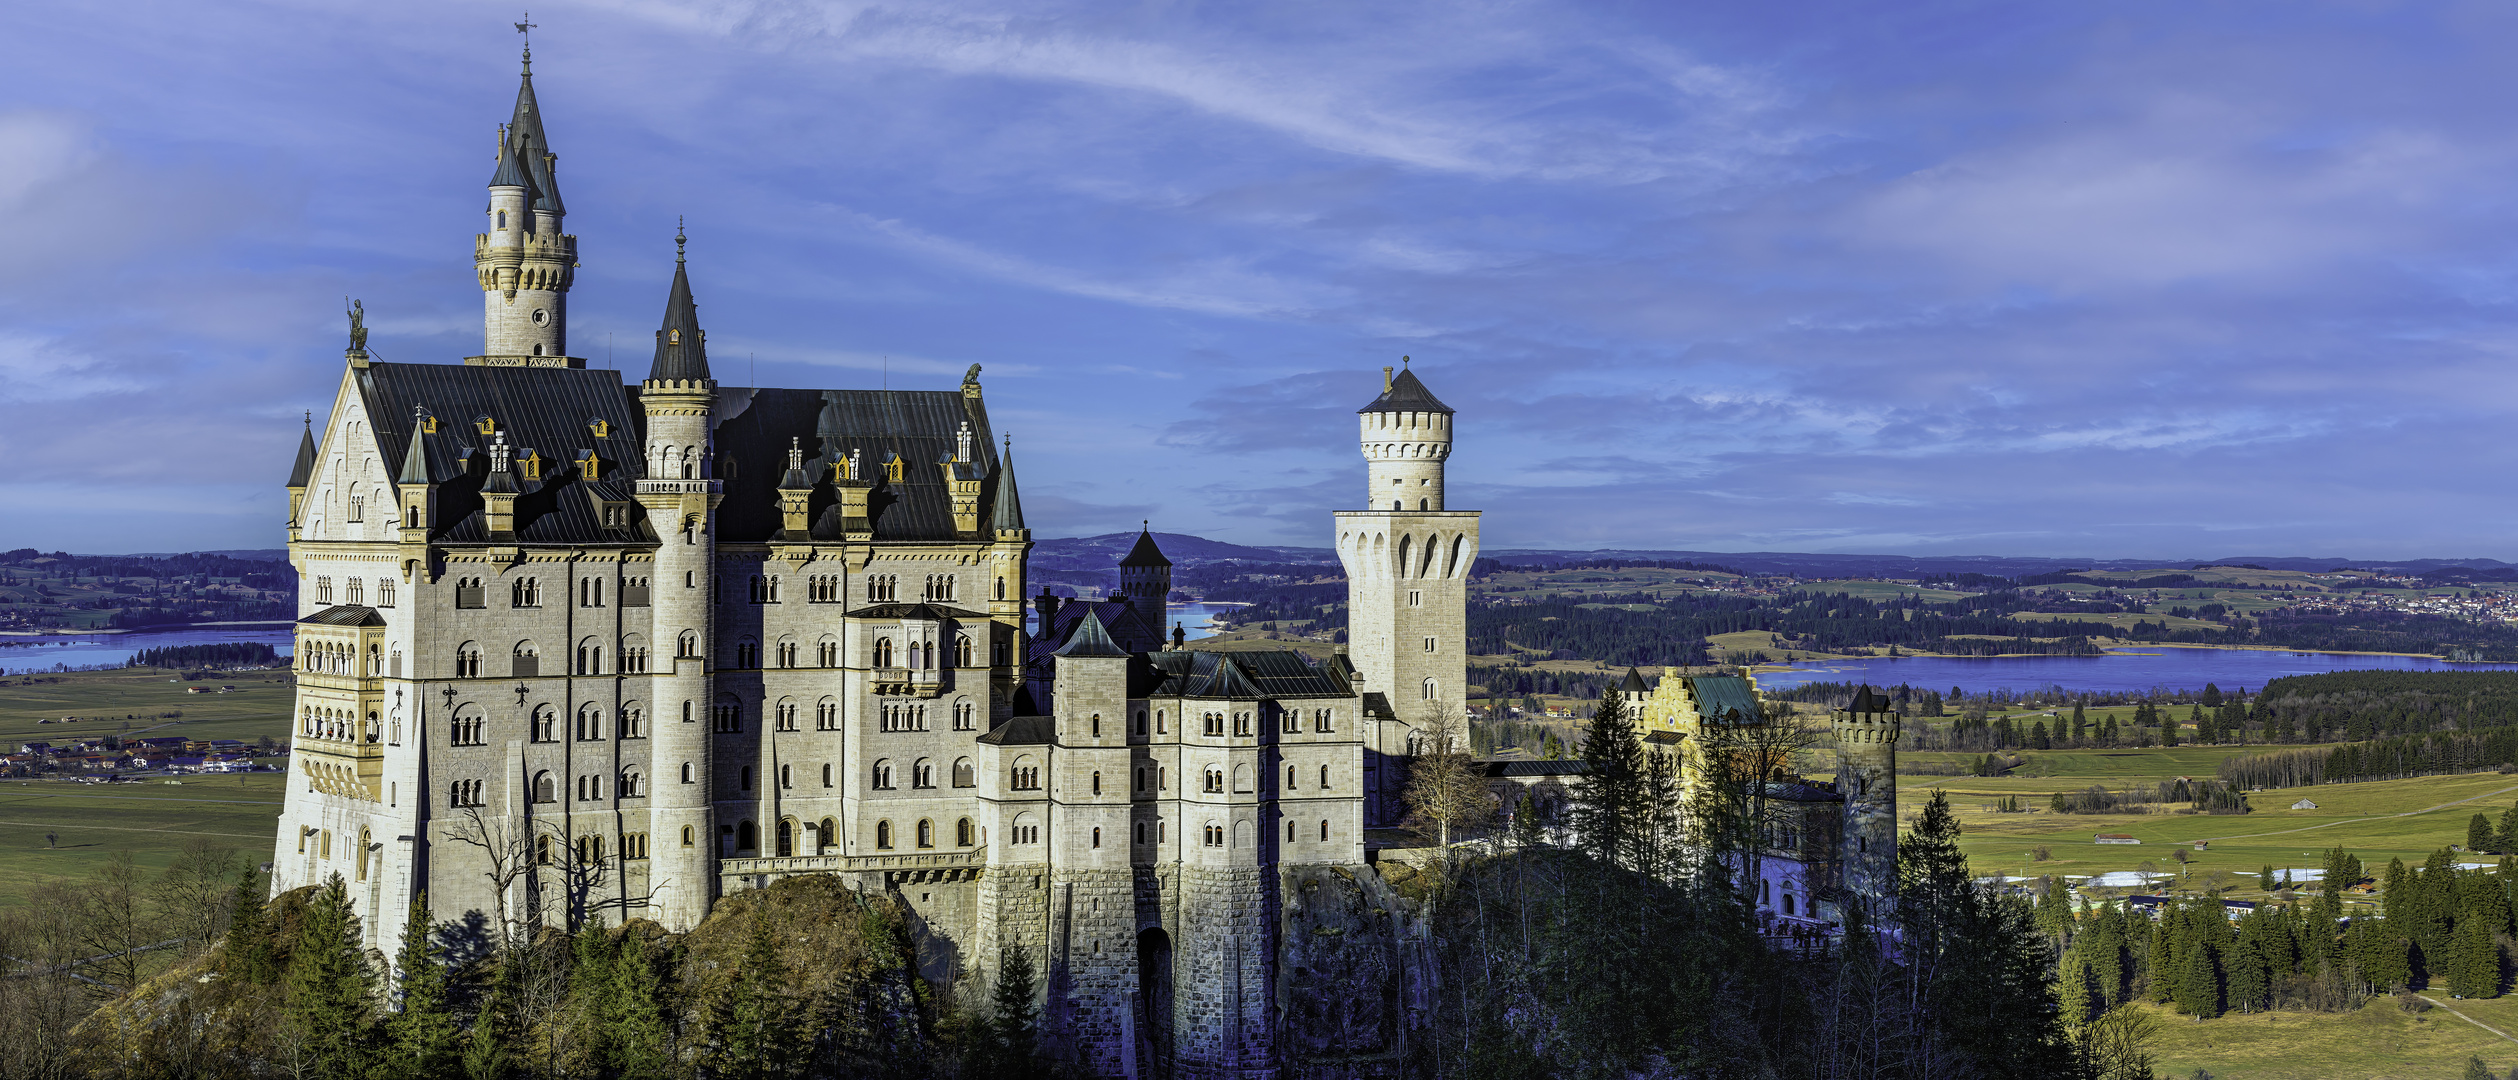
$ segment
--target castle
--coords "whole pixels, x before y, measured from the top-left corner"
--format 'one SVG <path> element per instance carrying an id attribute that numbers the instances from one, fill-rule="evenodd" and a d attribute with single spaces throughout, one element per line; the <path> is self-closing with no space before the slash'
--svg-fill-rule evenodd
<path id="1" fill-rule="evenodd" d="M 1479 514 L 1447 508 L 1443 483 L 1454 413 L 1405 370 L 1357 414 L 1369 488 L 1361 508 L 1337 513 L 1333 539 L 1350 581 L 1350 653 L 1317 663 L 1293 652 L 1192 652 L 1164 636 L 1171 567 L 1149 534 L 1140 537 L 1112 600 L 1067 602 L 1029 590 L 1027 529 L 1011 452 L 990 422 L 977 364 L 958 386 L 939 390 L 792 389 L 724 386 L 713 375 L 681 239 L 647 378 L 632 385 L 569 354 L 567 302 L 578 263 L 527 55 L 512 118 L 502 127 L 474 264 L 484 304 L 484 347 L 459 363 L 386 363 L 370 357 L 357 324 L 324 431 L 307 430 L 289 480 L 289 555 L 301 577 L 292 773 L 273 864 L 274 891 L 344 879 L 370 945 L 389 949 L 423 889 L 439 919 L 479 911 L 508 933 L 599 918 L 693 928 L 720 897 L 794 875 L 836 875 L 909 907 L 933 978 L 986 977 L 1005 945 L 1029 950 L 1044 979 L 1044 1038 L 1098 1075 L 1275 1076 L 1281 914 L 1293 875 L 1365 863 L 1364 830 L 1399 818 L 1400 759 L 1425 712 L 1465 707 L 1465 581 L 1478 549 Z"/>

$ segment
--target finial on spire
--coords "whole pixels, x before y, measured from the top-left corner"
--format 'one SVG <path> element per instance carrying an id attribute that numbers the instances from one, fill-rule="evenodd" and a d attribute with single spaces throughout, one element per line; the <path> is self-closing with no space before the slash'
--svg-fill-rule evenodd
<path id="1" fill-rule="evenodd" d="M 677 234 L 676 238 L 677 252 L 677 265 L 683 265 L 685 258 L 684 249 L 686 242 L 684 220 L 681 215 L 677 215 Z"/>
<path id="2" fill-rule="evenodd" d="M 800 446 L 800 437 L 791 437 L 790 461 L 789 466 L 791 470 L 797 470 L 801 468 L 802 456 Z"/>
<path id="3" fill-rule="evenodd" d="M 1406 355 L 1403 355 L 1402 360 L 1402 366 L 1408 365 L 1410 357 Z"/>
<path id="4" fill-rule="evenodd" d="M 513 24 L 519 34 L 525 37 L 523 52 L 523 76 L 529 78 L 531 73 L 530 68 L 530 46 L 529 31 L 539 25 L 531 22 L 529 12 L 525 12 L 524 21 L 520 21 Z"/>
<path id="5" fill-rule="evenodd" d="M 304 425 L 311 430 L 311 410 L 304 410 L 303 419 Z"/>

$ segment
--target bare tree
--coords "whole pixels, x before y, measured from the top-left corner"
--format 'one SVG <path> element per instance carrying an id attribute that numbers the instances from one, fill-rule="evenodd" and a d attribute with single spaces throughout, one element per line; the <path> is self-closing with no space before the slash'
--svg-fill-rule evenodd
<path id="1" fill-rule="evenodd" d="M 105 997 L 117 996 L 138 986 L 143 959 L 139 950 L 160 940 L 157 913 L 148 902 L 146 878 L 129 851 L 115 852 L 79 893 L 76 931 L 78 946 L 89 955 L 84 966 L 91 972 L 90 991 Z"/>
<path id="2" fill-rule="evenodd" d="M 527 936 L 530 928 L 520 924 L 514 912 L 513 893 L 519 881 L 528 879 L 534 869 L 535 846 L 531 838 L 532 827 L 508 817 L 484 815 L 478 807 L 472 807 L 450 830 L 454 840 L 481 849 L 487 864 L 482 874 L 491 882 L 501 952 L 508 951 Z M 538 904 L 527 903 L 527 918 L 538 920 Z"/>
<path id="3" fill-rule="evenodd" d="M 1700 783 L 1689 809 L 1695 839 L 1705 849 L 1734 859 L 1742 887 L 1753 890 L 1762 873 L 1763 854 L 1784 822 L 1778 821 L 1777 800 L 1771 798 L 1769 784 L 1789 776 L 1797 756 L 1813 747 L 1817 735 L 1789 715 L 1771 718 L 1761 716 L 1748 723 L 1707 725 L 1699 769 Z"/>
<path id="4" fill-rule="evenodd" d="M 1404 796 L 1412 817 L 1435 826 L 1447 861 L 1453 829 L 1470 827 L 1490 820 L 1498 809 L 1467 749 L 1467 720 L 1462 713 L 1439 702 L 1428 702 L 1420 717 L 1409 763 L 1409 781 Z"/>
<path id="5" fill-rule="evenodd" d="M 0 914 L 0 957 L 6 960 L 8 977 L 0 979 L 0 1075 L 38 1080 L 63 1080 L 74 1075 L 70 1031 L 91 1010 L 92 1002 L 72 973 L 75 962 L 86 954 L 79 940 L 80 886 L 58 880 L 37 886 L 28 904 Z"/>
<path id="6" fill-rule="evenodd" d="M 205 948 L 225 931 L 230 895 L 239 868 L 236 850 L 207 837 L 195 837 L 185 843 L 172 864 L 149 889 L 150 898 L 164 917 L 167 933 L 185 940 L 187 952 Z"/>

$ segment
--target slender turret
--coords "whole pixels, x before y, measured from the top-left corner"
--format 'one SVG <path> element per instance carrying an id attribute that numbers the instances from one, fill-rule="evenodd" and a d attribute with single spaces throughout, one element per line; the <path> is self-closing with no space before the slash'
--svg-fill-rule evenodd
<path id="1" fill-rule="evenodd" d="M 677 232 L 676 266 L 650 372 L 638 397 L 647 416 L 647 474 L 637 485 L 637 496 L 658 539 L 651 596 L 655 642 L 662 653 L 670 641 L 670 657 L 655 662 L 654 793 L 650 800 L 653 844 L 650 912 L 667 929 L 688 930 L 706 916 L 716 873 L 717 836 L 713 828 L 711 706 L 714 511 L 723 493 L 713 473 L 712 419 L 715 384 L 709 373 L 682 249 L 686 239 Z"/>

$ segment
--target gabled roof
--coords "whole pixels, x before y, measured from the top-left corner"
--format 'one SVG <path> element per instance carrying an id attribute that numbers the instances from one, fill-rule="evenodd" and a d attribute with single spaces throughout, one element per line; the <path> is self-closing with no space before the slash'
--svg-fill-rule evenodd
<path id="1" fill-rule="evenodd" d="M 1756 722 L 1761 714 L 1758 701 L 1746 678 L 1739 676 L 1684 676 L 1703 721 L 1738 724 Z"/>
<path id="2" fill-rule="evenodd" d="M 1155 540 L 1150 536 L 1150 524 L 1141 530 L 1140 536 L 1128 554 L 1120 563 L 1121 567 L 1142 566 L 1157 566 L 1168 567 L 1174 565 L 1161 552 Z"/>
<path id="3" fill-rule="evenodd" d="M 1436 398 L 1411 371 L 1404 368 L 1390 382 L 1389 388 L 1371 403 L 1357 411 L 1361 413 L 1386 412 L 1428 412 L 1451 414 L 1456 412 Z"/>
<path id="4" fill-rule="evenodd" d="M 593 449 L 599 478 L 589 481 L 566 449 L 546 450 L 539 481 L 508 474 L 518 489 L 513 530 L 520 544 L 637 543 L 645 537 L 633 495 L 634 482 L 644 474 L 643 415 L 614 371 L 566 368 L 518 368 L 375 362 L 355 373 L 357 389 L 376 428 L 377 445 L 391 476 L 415 476 L 409 457 L 416 452 L 425 458 L 420 468 L 437 483 L 437 513 L 429 539 L 441 543 L 481 543 L 489 539 L 481 511 L 489 440 L 474 423 L 488 416 L 516 451 L 529 447 Z M 414 405 L 439 419 L 436 435 L 418 439 L 393 424 L 415 423 Z M 629 503 L 631 516 L 621 527 L 605 527 L 600 513 L 603 502 Z M 595 424 L 603 424 L 606 435 L 594 435 Z"/>
<path id="5" fill-rule="evenodd" d="M 1088 610 L 1066 642 L 1055 651 L 1055 655 L 1065 657 L 1107 657 L 1124 658 L 1130 655 L 1112 640 L 1097 615 Z"/>
<path id="6" fill-rule="evenodd" d="M 306 487 L 311 481 L 311 476 L 317 461 L 317 449 L 311 434 L 311 420 L 309 419 L 301 438 L 301 443 L 286 487 Z"/>
<path id="7" fill-rule="evenodd" d="M 360 626 L 384 626 L 385 622 L 374 608 L 360 605 L 335 605 L 301 618 L 297 622 L 302 625 Z"/>

